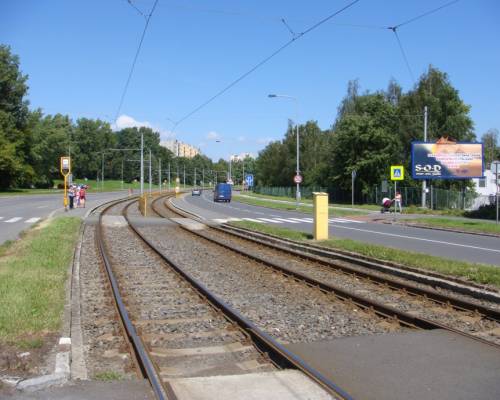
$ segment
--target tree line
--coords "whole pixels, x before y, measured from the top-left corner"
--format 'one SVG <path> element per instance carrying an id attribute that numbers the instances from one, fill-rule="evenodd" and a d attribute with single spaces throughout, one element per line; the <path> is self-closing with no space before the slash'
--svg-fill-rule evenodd
<path id="1" fill-rule="evenodd" d="M 160 134 L 149 127 L 129 128 L 113 131 L 109 122 L 98 119 L 80 118 L 74 121 L 66 114 L 45 115 L 40 109 L 30 110 L 26 98 L 28 91 L 28 76 L 21 73 L 19 57 L 11 53 L 9 46 L 0 45 L 0 188 L 27 187 L 52 187 L 55 180 L 60 179 L 59 164 L 60 157 L 70 155 L 72 159 L 72 172 L 75 179 L 101 179 L 103 170 L 105 179 L 123 179 L 126 183 L 140 178 L 140 151 L 141 133 L 144 139 L 145 178 L 149 176 L 149 151 L 151 151 L 152 171 L 153 182 L 158 182 L 159 166 L 161 159 L 162 180 L 167 179 L 169 170 L 172 181 L 179 177 L 180 183 L 194 184 L 196 171 L 196 184 L 200 184 L 204 174 L 206 183 L 216 180 L 223 181 L 227 180 L 228 162 L 222 159 L 216 162 L 203 155 L 198 155 L 193 158 L 175 157 L 171 151 L 160 145 Z M 233 162 L 233 179 L 241 182 L 244 162 L 248 171 L 252 169 L 253 159 Z"/>
<path id="2" fill-rule="evenodd" d="M 335 120 L 329 129 L 321 130 L 316 121 L 309 121 L 299 126 L 300 138 L 300 167 L 304 186 L 326 187 L 330 193 L 341 191 L 350 193 L 352 172 L 356 171 L 356 190 L 358 199 L 368 193 L 383 180 L 388 179 L 391 165 L 403 165 L 406 169 L 405 179 L 401 184 L 408 187 L 415 187 L 421 184 L 411 178 L 411 141 L 424 139 L 424 106 L 428 108 L 428 141 L 435 141 L 444 135 L 457 141 L 477 141 L 473 122 L 470 116 L 470 106 L 466 105 L 460 97 L 458 90 L 453 87 L 447 74 L 430 66 L 411 90 L 404 93 L 400 85 L 392 79 L 388 84 L 387 89 L 374 92 L 361 92 L 358 80 L 349 81 L 346 94 L 338 108 Z M 283 139 L 271 143 L 260 152 L 256 161 L 257 183 L 266 186 L 292 186 L 296 167 L 296 134 L 294 125 L 289 121 L 288 128 Z M 500 158 L 497 129 L 491 129 L 482 136 L 486 168 L 495 159 Z M 438 180 L 433 183 L 435 187 L 450 188 L 463 188 L 463 181 Z"/>

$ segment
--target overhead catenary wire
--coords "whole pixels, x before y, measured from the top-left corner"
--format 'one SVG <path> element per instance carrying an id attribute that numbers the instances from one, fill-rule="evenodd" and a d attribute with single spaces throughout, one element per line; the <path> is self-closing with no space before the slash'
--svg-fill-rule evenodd
<path id="1" fill-rule="evenodd" d="M 155 10 L 159 0 L 155 0 L 155 1 L 149 14 L 145 17 L 146 19 L 144 28 L 136 51 L 129 73 L 127 78 L 126 83 L 121 96 L 119 105 L 117 111 L 115 115 L 115 124 L 117 120 L 122 107 L 135 67 L 138 57 L 140 53 L 145 36 L 152 16 Z M 132 5 L 131 1 L 127 2 Z M 145 15 L 141 13 L 143 16 Z"/>
<path id="2" fill-rule="evenodd" d="M 316 23 L 304 31 L 295 35 L 287 42 L 274 51 L 269 55 L 259 62 L 249 70 L 244 73 L 225 87 L 178 120 L 176 126 L 180 124 L 206 106 L 233 87 L 252 73 L 284 50 L 297 40 L 301 38 L 312 31 L 359 2 L 361 0 L 355 0 Z"/>
<path id="3" fill-rule="evenodd" d="M 401 53 L 407 68 L 413 82 L 415 85 L 415 78 L 407 56 L 397 31 L 401 26 L 407 25 L 418 20 L 436 12 L 454 4 L 461 0 L 453 0 L 438 7 L 418 15 L 396 25 L 387 27 L 385 28 L 391 30 L 394 34 L 399 47 Z"/>

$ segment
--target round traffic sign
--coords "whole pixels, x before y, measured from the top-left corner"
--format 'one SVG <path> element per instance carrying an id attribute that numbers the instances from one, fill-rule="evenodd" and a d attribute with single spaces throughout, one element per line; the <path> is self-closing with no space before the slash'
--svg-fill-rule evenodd
<path id="1" fill-rule="evenodd" d="M 302 181 L 302 176 L 300 175 L 295 175 L 294 178 L 294 182 L 298 184 L 300 184 Z"/>

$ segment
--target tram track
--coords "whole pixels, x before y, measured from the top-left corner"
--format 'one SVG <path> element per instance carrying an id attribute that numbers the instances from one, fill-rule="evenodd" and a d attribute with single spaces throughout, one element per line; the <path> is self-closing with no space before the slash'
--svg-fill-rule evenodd
<path id="1" fill-rule="evenodd" d="M 496 347 L 500 349 L 500 311 L 485 306 L 476 301 L 469 301 L 461 297 L 447 294 L 409 282 L 369 271 L 351 263 L 328 260 L 322 257 L 279 246 L 264 239 L 257 239 L 242 232 L 216 227 L 190 232 L 191 234 L 256 261 L 325 291 L 333 293 L 340 298 L 347 299 L 363 308 L 372 310 L 382 316 L 421 329 L 444 329 Z M 157 199 L 151 207 L 159 216 L 168 217 L 187 216 L 174 209 L 166 202 L 160 207 L 161 200 Z"/>
<path id="2" fill-rule="evenodd" d="M 133 201 L 110 204 L 100 213 L 96 239 L 127 335 L 132 345 L 143 375 L 149 380 L 157 398 L 174 400 L 175 394 L 168 380 L 181 377 L 200 376 L 215 374 L 238 374 L 256 371 L 269 371 L 285 368 L 299 369 L 336 398 L 350 399 L 349 395 L 333 382 L 326 378 L 214 294 L 199 281 L 193 278 L 141 233 L 140 229 L 128 218 L 127 211 Z M 211 348 L 206 356 L 200 356 L 198 352 Z"/>

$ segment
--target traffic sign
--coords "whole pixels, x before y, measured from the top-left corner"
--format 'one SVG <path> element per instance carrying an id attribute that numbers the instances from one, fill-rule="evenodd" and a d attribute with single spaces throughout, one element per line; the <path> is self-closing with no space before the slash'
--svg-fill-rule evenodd
<path id="1" fill-rule="evenodd" d="M 294 181 L 296 184 L 300 184 L 302 181 L 302 176 L 297 174 L 297 175 L 294 176 Z"/>
<path id="2" fill-rule="evenodd" d="M 492 161 L 491 164 L 491 172 L 494 174 L 500 174 L 500 161 Z"/>
<path id="3" fill-rule="evenodd" d="M 71 162 L 70 157 L 61 157 L 60 160 L 60 169 L 61 173 L 63 176 L 67 176 L 71 171 Z"/>
<path id="4" fill-rule="evenodd" d="M 399 165 L 395 166 L 391 166 L 391 180 L 396 181 L 400 180 L 404 180 L 404 167 Z"/>
<path id="5" fill-rule="evenodd" d="M 253 184 L 254 178 L 253 174 L 247 174 L 245 178 L 246 183 L 248 187 L 253 187 Z"/>

